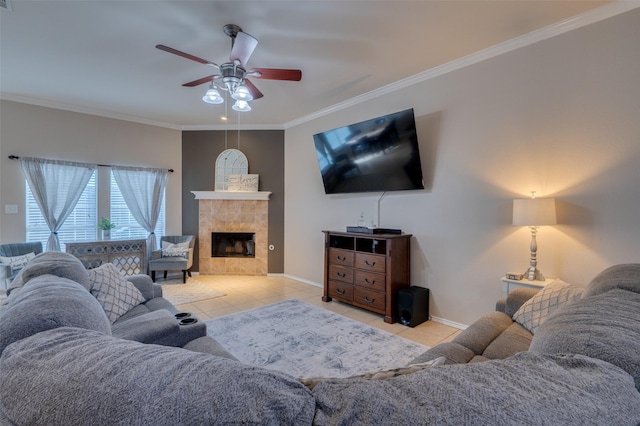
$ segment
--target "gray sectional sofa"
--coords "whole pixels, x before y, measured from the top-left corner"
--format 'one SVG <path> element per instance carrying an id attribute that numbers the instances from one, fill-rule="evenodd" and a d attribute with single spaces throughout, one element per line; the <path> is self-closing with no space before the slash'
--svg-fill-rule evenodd
<path id="1" fill-rule="evenodd" d="M 360 377 L 321 380 L 312 390 L 295 377 L 238 362 L 212 339 L 196 338 L 182 347 L 146 343 L 114 336 L 115 328 L 99 302 L 69 271 L 23 275 L 0 310 L 0 424 L 17 425 L 198 425 L 261 424 L 274 425 L 335 424 L 386 425 L 416 424 L 433 425 L 639 425 L 640 417 L 640 265 L 619 265 L 598 275 L 580 295 L 571 297 L 561 306 L 538 317 L 528 350 L 504 353 L 505 359 L 490 359 L 495 350 L 465 347 L 474 342 L 471 331 L 455 344 L 429 350 L 421 359 L 433 359 L 438 350 L 447 357 L 447 364 L 420 368 L 382 380 L 371 380 Z M 502 339 L 506 349 L 514 321 L 506 321 L 492 332 Z M 529 327 L 530 313 L 520 309 L 533 303 L 522 303 L 513 315 Z M 458 359 L 463 348 L 473 351 Z M 538 308 L 548 302 L 537 301 Z"/>

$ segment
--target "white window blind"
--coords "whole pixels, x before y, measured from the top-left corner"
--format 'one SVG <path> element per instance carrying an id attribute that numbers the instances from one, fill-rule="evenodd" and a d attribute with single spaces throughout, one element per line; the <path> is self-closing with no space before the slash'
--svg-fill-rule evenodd
<path id="1" fill-rule="evenodd" d="M 83 192 L 76 206 L 73 211 L 58 231 L 58 237 L 60 241 L 61 251 L 65 251 L 65 243 L 73 241 L 90 241 L 96 239 L 97 235 L 97 205 L 96 172 L 94 172 Z M 26 241 L 31 242 L 41 241 L 45 249 L 50 232 L 28 184 L 26 186 Z"/>
<path id="2" fill-rule="evenodd" d="M 112 222 L 116 224 L 116 228 L 111 230 L 111 239 L 141 238 L 147 238 L 148 232 L 141 226 L 137 222 L 131 214 L 118 187 L 112 172 L 110 172 L 111 182 L 111 197 L 110 208 L 111 214 L 110 218 Z M 165 232 L 165 198 L 163 195 L 163 200 L 159 217 L 154 232 L 156 236 L 156 240 L 158 243 Z"/>

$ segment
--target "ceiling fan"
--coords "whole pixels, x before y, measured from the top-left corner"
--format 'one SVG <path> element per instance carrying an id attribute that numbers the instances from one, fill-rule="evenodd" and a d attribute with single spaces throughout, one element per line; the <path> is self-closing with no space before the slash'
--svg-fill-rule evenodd
<path id="1" fill-rule="evenodd" d="M 258 99 L 264 96 L 248 78 L 295 81 L 300 81 L 302 76 L 301 70 L 290 69 L 256 68 L 246 69 L 246 64 L 258 44 L 258 40 L 245 32 L 238 25 L 228 24 L 224 26 L 224 33 L 231 38 L 231 49 L 229 61 L 219 65 L 215 63 L 175 49 L 161 44 L 155 45 L 158 49 L 213 67 L 217 73 L 183 84 L 182 86 L 193 87 L 210 82 L 209 89 L 203 98 L 204 102 L 216 104 L 223 103 L 224 99 L 220 95 L 218 88 L 229 92 L 232 98 L 236 100 L 233 109 L 239 111 L 248 111 L 252 109 L 247 103 L 252 100 Z"/>

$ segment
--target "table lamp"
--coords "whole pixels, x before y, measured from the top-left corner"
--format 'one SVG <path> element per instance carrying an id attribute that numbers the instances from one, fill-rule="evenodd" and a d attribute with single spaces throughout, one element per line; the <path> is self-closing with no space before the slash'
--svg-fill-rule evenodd
<path id="1" fill-rule="evenodd" d="M 537 269 L 537 247 L 536 236 L 539 226 L 555 225 L 557 222 L 556 217 L 555 198 L 535 198 L 535 191 L 532 191 L 532 196 L 528 199 L 513 199 L 513 225 L 522 226 L 528 226 L 531 231 L 531 238 L 530 249 L 531 253 L 530 262 L 530 266 L 524 274 L 530 281 L 536 280 L 545 281 L 544 275 Z"/>

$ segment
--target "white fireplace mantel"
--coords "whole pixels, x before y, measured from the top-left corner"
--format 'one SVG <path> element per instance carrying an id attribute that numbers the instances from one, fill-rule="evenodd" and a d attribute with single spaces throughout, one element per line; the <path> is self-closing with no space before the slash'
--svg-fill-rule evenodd
<path id="1" fill-rule="evenodd" d="M 235 192 L 227 191 L 191 191 L 194 195 L 196 199 L 225 200 L 269 200 L 270 196 L 273 193 L 269 191 L 258 191 L 254 192 L 246 191 L 239 191 Z"/>

